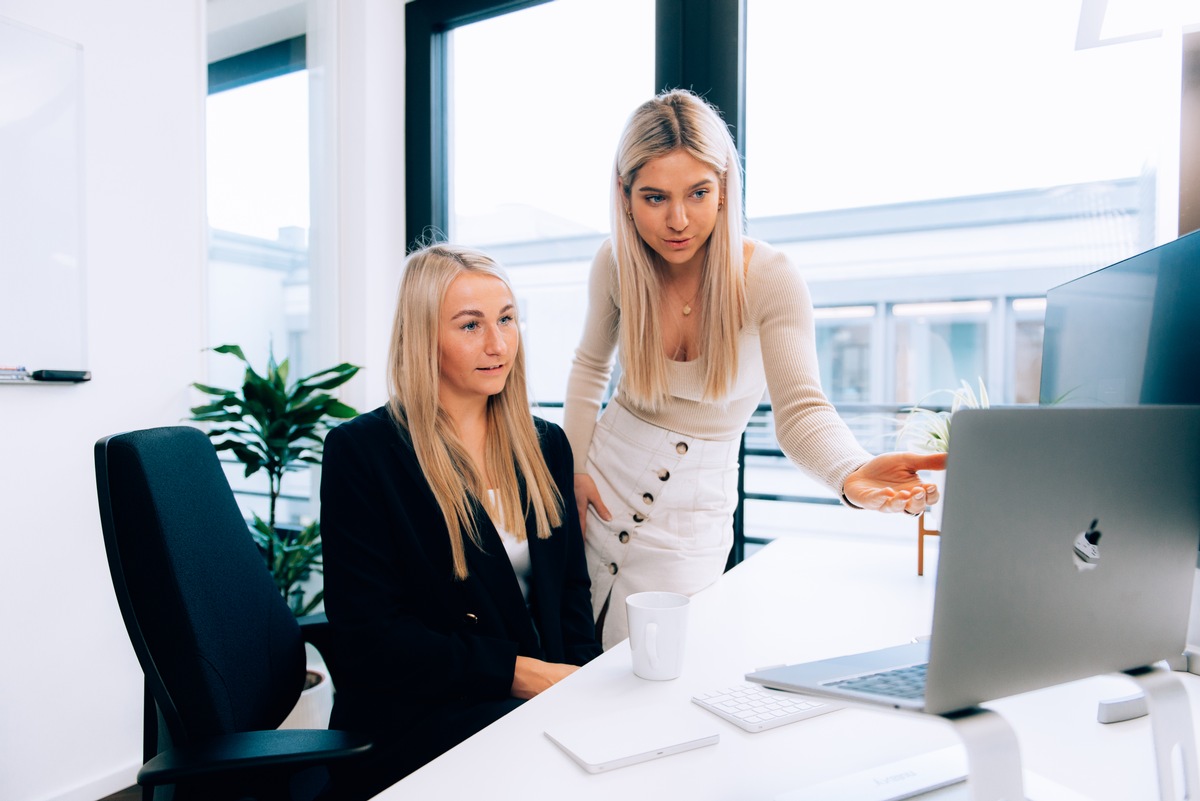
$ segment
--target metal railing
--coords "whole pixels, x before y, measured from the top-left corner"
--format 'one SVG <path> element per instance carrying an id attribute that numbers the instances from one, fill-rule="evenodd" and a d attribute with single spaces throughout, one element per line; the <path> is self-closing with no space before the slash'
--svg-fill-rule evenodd
<path id="1" fill-rule="evenodd" d="M 747 491 L 745 484 L 748 457 L 788 461 L 776 438 L 772 405 L 764 403 L 757 406 L 742 435 L 738 459 L 737 499 L 733 520 L 734 540 L 727 566 L 731 567 L 744 560 L 746 544 L 761 545 L 770 542 L 768 538 L 745 534 L 745 505 L 747 501 L 827 505 L 840 506 L 840 499 L 826 495 L 800 494 Z M 879 453 L 895 449 L 896 434 L 911 406 L 898 404 L 839 403 L 833 405 L 861 444 L 871 452 Z M 267 492 L 237 487 L 233 493 L 250 498 L 266 498 Z M 309 495 L 288 493 L 280 496 L 281 500 L 305 503 L 311 500 Z M 539 402 L 532 407 L 535 413 L 540 409 L 563 409 L 563 402 Z M 929 406 L 930 411 L 944 411 L 945 407 Z M 232 457 L 224 457 L 223 462 L 236 463 Z"/>
<path id="2" fill-rule="evenodd" d="M 761 457 L 788 460 L 776 439 L 772 406 L 768 404 L 759 404 L 743 432 L 738 461 L 738 499 L 733 519 L 734 541 L 726 569 L 744 560 L 746 544 L 763 545 L 770 539 L 745 534 L 745 505 L 747 501 L 794 503 L 837 506 L 841 504 L 840 498 L 820 495 L 746 491 L 747 457 Z M 860 443 L 871 452 L 879 453 L 895 449 L 895 442 L 904 416 L 908 413 L 910 406 L 897 404 L 841 403 L 834 406 Z M 929 407 L 936 412 L 942 407 Z"/>

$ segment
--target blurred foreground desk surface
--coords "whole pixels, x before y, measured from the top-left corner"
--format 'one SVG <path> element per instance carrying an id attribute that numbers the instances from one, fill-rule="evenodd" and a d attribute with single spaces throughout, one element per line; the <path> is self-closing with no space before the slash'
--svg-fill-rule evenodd
<path id="1" fill-rule="evenodd" d="M 691 695 L 741 682 L 746 672 L 762 666 L 828 657 L 901 643 L 930 630 L 935 569 L 914 577 L 909 553 L 898 559 L 894 548 L 847 540 L 824 542 L 807 538 L 772 542 L 692 600 L 684 675 L 670 682 L 650 682 L 633 676 L 627 643 L 622 643 L 570 677 L 379 795 L 378 800 L 495 798 L 648 801 L 766 801 L 801 788 L 959 743 L 949 725 L 937 719 L 853 708 L 750 735 L 692 704 Z M 1056 796 L 1134 801 L 1158 798 L 1148 717 L 1104 726 L 1096 721 L 1097 701 L 1136 692 L 1132 680 L 1107 675 L 986 704 L 1005 716 L 1019 735 L 1024 768 L 1071 791 Z M 665 702 L 680 715 L 713 718 L 721 735 L 718 744 L 595 775 L 586 773 L 542 734 L 556 723 Z M 1182 674 L 1195 715 L 1200 720 L 1200 677 Z M 923 796 L 932 799 L 965 797 L 961 786 Z"/>

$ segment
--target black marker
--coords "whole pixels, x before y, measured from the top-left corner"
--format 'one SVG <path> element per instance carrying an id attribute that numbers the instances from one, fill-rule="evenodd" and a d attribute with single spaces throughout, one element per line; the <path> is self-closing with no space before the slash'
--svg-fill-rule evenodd
<path id="1" fill-rule="evenodd" d="M 36 381 L 55 382 L 81 382 L 91 380 L 91 371 L 63 370 L 34 370 L 30 376 Z"/>

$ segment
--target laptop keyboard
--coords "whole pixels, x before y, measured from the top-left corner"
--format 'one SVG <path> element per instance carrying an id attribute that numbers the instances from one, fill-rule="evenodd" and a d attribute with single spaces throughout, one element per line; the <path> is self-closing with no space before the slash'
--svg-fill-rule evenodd
<path id="1" fill-rule="evenodd" d="M 908 699 L 918 699 L 924 696 L 927 663 L 892 669 L 872 674 L 831 682 L 828 686 L 885 696 Z"/>
<path id="2" fill-rule="evenodd" d="M 746 683 L 696 695 L 692 698 L 693 702 L 749 732 L 758 732 L 817 716 L 842 708 L 838 704 L 827 701 L 819 701 L 804 695 L 769 689 L 757 684 Z"/>

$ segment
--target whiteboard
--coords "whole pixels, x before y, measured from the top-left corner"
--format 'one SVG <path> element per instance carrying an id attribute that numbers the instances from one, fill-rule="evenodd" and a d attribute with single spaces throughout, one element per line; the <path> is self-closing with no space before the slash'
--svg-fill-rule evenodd
<path id="1" fill-rule="evenodd" d="M 86 301 L 83 256 L 82 46 L 0 16 L 0 367 L 24 366 L 28 369 L 77 370 L 86 368 Z"/>

